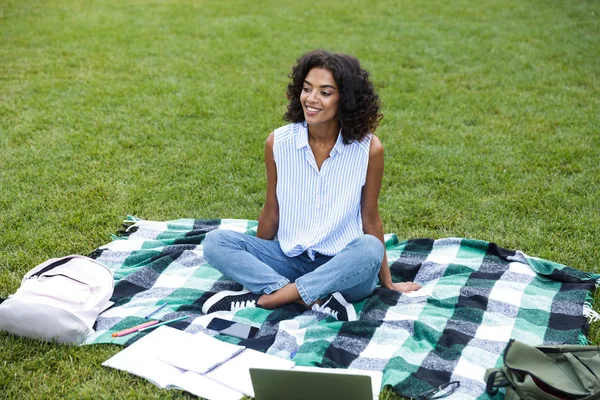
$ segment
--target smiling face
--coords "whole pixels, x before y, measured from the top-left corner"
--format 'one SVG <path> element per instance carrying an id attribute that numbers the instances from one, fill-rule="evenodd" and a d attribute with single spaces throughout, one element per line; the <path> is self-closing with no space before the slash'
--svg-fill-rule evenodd
<path id="1" fill-rule="evenodd" d="M 339 90 L 333 76 L 329 70 L 322 68 L 315 67 L 310 70 L 305 78 L 300 98 L 306 122 L 310 125 L 329 124 L 339 124 L 337 115 L 340 96 Z"/>

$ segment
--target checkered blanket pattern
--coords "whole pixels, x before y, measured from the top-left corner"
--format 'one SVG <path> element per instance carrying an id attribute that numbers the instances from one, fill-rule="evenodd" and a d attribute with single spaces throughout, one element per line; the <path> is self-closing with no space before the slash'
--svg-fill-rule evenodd
<path id="1" fill-rule="evenodd" d="M 386 235 L 386 249 L 394 281 L 413 280 L 424 287 L 411 295 L 380 288 L 369 298 L 354 305 L 359 316 L 359 321 L 341 322 L 321 313 L 292 304 L 273 311 L 258 308 L 241 310 L 235 313 L 219 312 L 217 316 L 261 327 L 257 337 L 239 343 L 284 358 L 292 358 L 299 365 L 383 371 L 383 385 L 389 385 L 400 395 L 410 397 L 449 381 L 458 380 L 461 384 L 453 399 L 486 399 L 483 377 L 486 368 L 500 366 L 503 349 L 511 337 L 528 344 L 587 344 L 585 310 L 591 311 L 591 296 L 600 281 L 600 275 L 593 275 L 559 264 L 502 248 L 491 242 L 456 238 L 411 240 L 399 242 L 395 234 Z M 145 321 L 143 317 L 166 301 L 169 305 L 153 316 L 164 320 L 186 315 L 191 317 L 171 326 L 194 333 L 199 331 L 215 335 L 204 328 L 214 315 L 205 316 L 201 312 L 202 305 L 211 295 L 223 290 L 240 290 L 241 286 L 221 274 L 205 262 L 202 253 L 202 240 L 208 231 L 219 228 L 255 235 L 257 222 L 249 220 L 211 220 L 185 219 L 163 222 L 138 220 L 130 217 L 131 226 L 112 242 L 96 250 L 92 256 L 112 269 L 115 274 L 114 306 L 100 315 L 95 326 L 96 332 L 85 344 L 112 343 L 127 345 L 140 338 L 143 333 L 114 338 L 110 334 Z M 240 339 L 228 338 L 237 344 Z"/>

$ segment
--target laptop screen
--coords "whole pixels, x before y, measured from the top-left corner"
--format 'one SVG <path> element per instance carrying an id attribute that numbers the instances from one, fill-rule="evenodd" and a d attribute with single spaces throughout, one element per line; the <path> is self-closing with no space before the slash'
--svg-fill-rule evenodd
<path id="1" fill-rule="evenodd" d="M 295 369 L 285 370 L 250 368 L 250 373 L 256 400 L 304 400 L 308 399 L 315 400 L 322 399 L 333 400 L 337 399 L 350 400 L 368 400 L 377 399 L 379 394 L 379 386 L 373 385 L 370 374 L 364 374 L 359 371 L 303 367 L 295 367 Z"/>

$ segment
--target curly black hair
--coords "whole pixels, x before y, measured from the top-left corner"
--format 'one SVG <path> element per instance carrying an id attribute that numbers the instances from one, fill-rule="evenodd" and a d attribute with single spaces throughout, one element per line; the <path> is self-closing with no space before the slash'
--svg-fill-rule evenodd
<path id="1" fill-rule="evenodd" d="M 379 113 L 380 102 L 373 85 L 366 70 L 362 69 L 357 58 L 349 55 L 332 53 L 324 50 L 316 50 L 307 53 L 300 57 L 289 75 L 291 81 L 288 85 L 286 94 L 289 101 L 288 108 L 283 118 L 289 122 L 304 122 L 305 118 L 300 98 L 305 78 L 309 71 L 314 68 L 324 68 L 331 72 L 338 87 L 340 94 L 338 114 L 343 139 L 346 144 L 361 140 L 369 133 L 373 133 L 377 127 L 383 115 Z"/>

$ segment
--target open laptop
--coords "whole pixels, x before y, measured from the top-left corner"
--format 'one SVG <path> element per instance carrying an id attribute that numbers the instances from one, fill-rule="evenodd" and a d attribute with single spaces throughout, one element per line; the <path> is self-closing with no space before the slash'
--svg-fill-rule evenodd
<path id="1" fill-rule="evenodd" d="M 349 400 L 367 400 L 378 399 L 381 382 L 381 372 L 372 373 L 359 371 L 310 367 L 295 367 L 287 370 L 250 368 L 250 373 L 256 400 L 279 400 L 283 399 L 290 400 L 334 400 L 338 399 Z"/>

